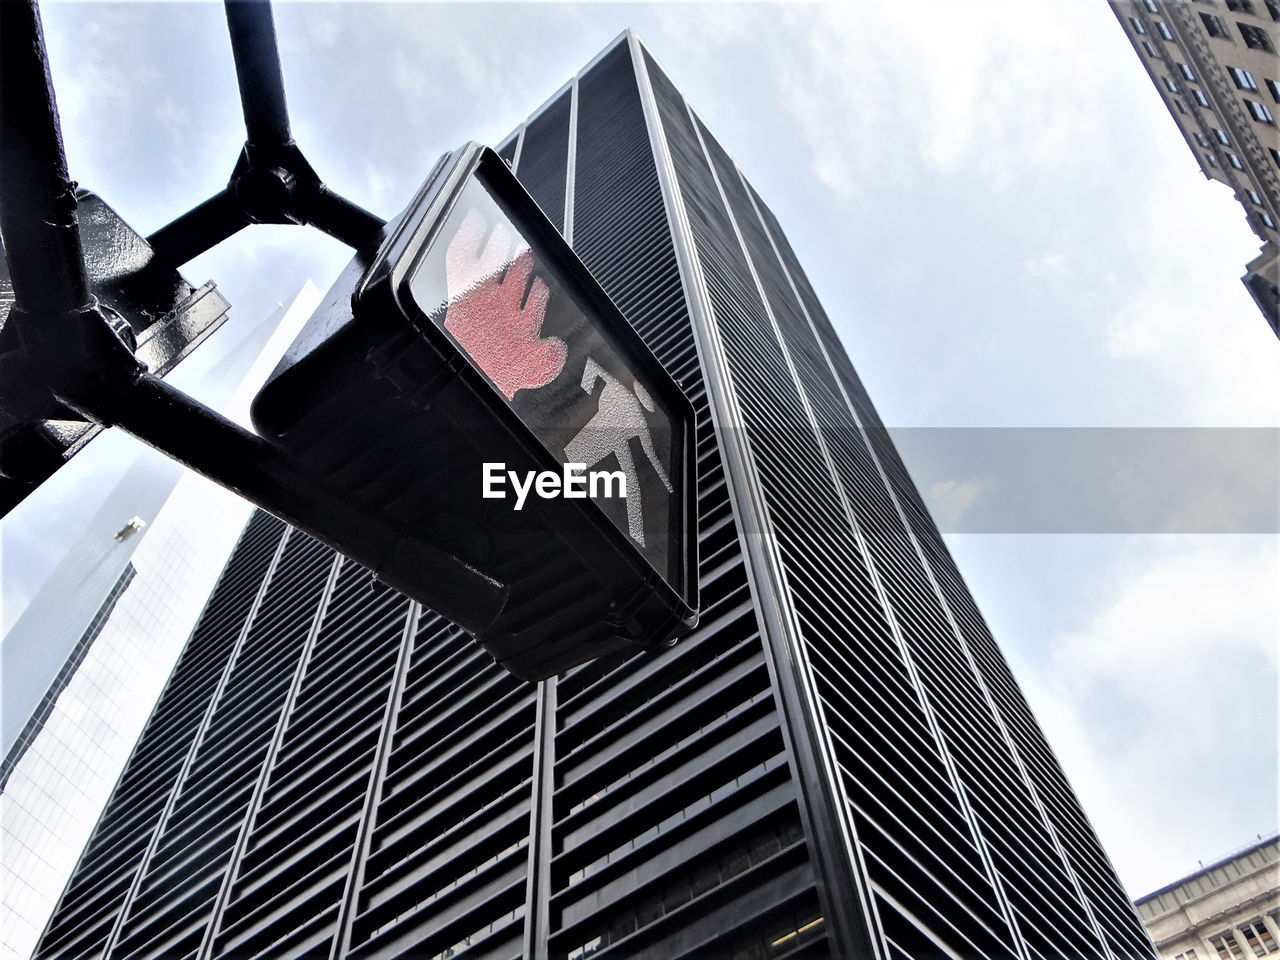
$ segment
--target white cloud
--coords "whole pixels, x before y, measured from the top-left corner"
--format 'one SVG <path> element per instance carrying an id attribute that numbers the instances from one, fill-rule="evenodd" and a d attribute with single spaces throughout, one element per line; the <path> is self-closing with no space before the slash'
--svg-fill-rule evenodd
<path id="1" fill-rule="evenodd" d="M 1009 190 L 1044 195 L 1049 181 L 1098 211 L 1074 225 L 1035 224 L 1036 207 L 1026 207 L 1027 225 L 973 221 L 968 242 L 996 248 L 1011 227 L 1041 247 L 1015 261 L 1030 288 L 1038 287 L 1070 321 L 1060 334 L 1069 338 L 1079 379 L 1109 405 L 1107 419 L 1117 424 L 1280 425 L 1280 355 L 1273 336 L 1238 279 L 1259 246 L 1227 189 L 1204 180 L 1105 4 L 1065 4 L 1033 0 L 1011 17 L 1005 5 L 940 2 L 900 5 L 861 2 L 798 8 L 779 20 L 776 43 L 760 49 L 776 79 L 779 106 L 791 113 L 815 177 L 854 215 L 890 197 L 909 212 L 928 182 L 979 185 L 994 207 Z M 993 262 L 989 277 L 1005 294 L 1014 287 Z M 934 262 L 935 277 L 947 277 L 948 262 Z"/>
<path id="2" fill-rule="evenodd" d="M 301 27 L 305 34 L 309 46 L 318 51 L 330 51 L 337 47 L 344 37 L 345 32 L 341 9 L 335 6 L 316 4 L 307 17 L 301 21 Z"/>
<path id="3" fill-rule="evenodd" d="M 386 209 L 395 201 L 400 199 L 393 194 L 396 183 L 395 178 L 385 170 L 371 161 L 366 161 L 367 188 L 371 203 L 375 209 Z"/>
<path id="4" fill-rule="evenodd" d="M 1258 243 L 1244 226 L 1243 213 L 1223 185 L 1206 183 L 1197 190 L 1185 190 L 1187 160 L 1151 172 L 1148 192 L 1136 208 L 1137 218 L 1126 227 L 1138 281 L 1110 318 L 1105 332 L 1108 355 L 1119 361 L 1138 361 L 1152 375 L 1181 384 L 1182 417 L 1201 425 L 1280 425 L 1280 355 L 1273 335 L 1238 279 L 1246 262 L 1256 256 Z"/>
<path id="5" fill-rule="evenodd" d="M 1093 617 L 1081 626 L 1058 634 L 1045 664 L 1024 684 L 1034 709 L 1130 893 L 1139 895 L 1173 880 L 1275 825 L 1277 805 L 1277 662 L 1280 658 L 1280 610 L 1274 585 L 1280 581 L 1280 549 L 1273 537 L 1136 537 L 1099 579 Z"/>
<path id="6" fill-rule="evenodd" d="M 111 4 L 96 10 L 93 17 L 85 19 L 86 27 L 73 44 L 64 43 L 64 32 L 57 27 L 61 17 L 74 16 L 69 10 L 53 7 L 46 12 L 46 41 L 50 51 L 51 67 L 56 86 L 56 97 L 64 128 L 98 127 L 110 117 L 131 114 L 144 100 L 144 94 L 161 80 L 160 72 L 142 53 L 145 46 L 141 38 L 147 17 L 145 9 Z"/>
<path id="7" fill-rule="evenodd" d="M 1078 61 L 1080 34 L 1097 30 L 1100 12 L 1085 5 L 1042 2 L 1021 4 L 1014 18 L 1003 5 L 940 2 L 894 5 L 866 2 L 803 8 L 789 18 L 795 34 L 778 45 L 776 69 L 782 102 L 790 109 L 808 140 L 817 176 L 847 201 L 854 201 L 866 186 L 907 181 L 923 173 L 946 174 L 973 167 L 1000 183 L 1014 170 L 1055 171 L 1088 163 L 1088 146 L 1101 124 L 1096 105 L 1110 79 L 1105 69 L 1065 72 L 1045 66 Z"/>
<path id="8" fill-rule="evenodd" d="M 964 480 L 951 479 L 933 483 L 930 487 L 928 501 L 930 509 L 940 527 L 944 529 L 956 528 L 962 518 L 979 499 L 991 489 L 991 482 L 987 479 L 969 478 Z"/>
<path id="9" fill-rule="evenodd" d="M 1067 254 L 1060 251 L 1051 251 L 1038 255 L 1025 258 L 1022 262 L 1021 267 L 1024 273 L 1033 278 L 1042 279 L 1063 280 L 1072 276 L 1073 270 Z"/>
<path id="10" fill-rule="evenodd" d="M 171 96 L 164 96 L 157 101 L 153 109 L 156 120 L 164 127 L 171 131 L 177 128 L 189 128 L 191 124 L 191 118 L 189 112 L 185 109 Z"/>

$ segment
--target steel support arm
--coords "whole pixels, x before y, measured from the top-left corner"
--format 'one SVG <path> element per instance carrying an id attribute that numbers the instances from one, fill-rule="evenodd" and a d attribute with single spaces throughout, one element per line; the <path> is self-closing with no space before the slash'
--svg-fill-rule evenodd
<path id="1" fill-rule="evenodd" d="M 273 16 L 270 4 L 264 0 L 226 0 L 225 9 L 246 129 L 248 145 L 256 149 L 282 148 L 292 140 Z"/>
<path id="2" fill-rule="evenodd" d="M 0 110 L 4 119 L 0 136 L 0 225 L 15 298 L 34 314 L 58 314 L 83 308 L 91 302 L 79 235 L 75 187 L 69 178 L 40 20 L 34 0 L 3 0 L 0 4 Z M 10 242 L 20 236 L 22 243 Z"/>
<path id="3" fill-rule="evenodd" d="M 331 190 L 322 183 L 317 183 L 316 189 L 305 198 L 299 209 L 307 224 L 314 227 L 357 250 L 366 250 L 377 240 L 385 225 L 385 221 Z"/>
<path id="4" fill-rule="evenodd" d="M 224 0 L 247 138 L 226 190 L 165 226 L 148 238 L 158 261 L 176 268 L 253 222 L 310 225 L 360 251 L 376 243 L 385 221 L 329 190 L 306 160 L 291 135 L 273 16 L 269 0 Z"/>
<path id="5" fill-rule="evenodd" d="M 146 238 L 159 260 L 170 266 L 177 267 L 187 262 L 248 226 L 250 222 L 232 188 L 228 187 Z"/>
<path id="6" fill-rule="evenodd" d="M 404 535 L 400 528 L 375 511 L 351 504 L 351 499 L 295 465 L 280 449 L 199 404 L 180 391 L 147 373 L 116 389 L 84 389 L 80 383 L 59 391 L 59 399 L 84 417 L 106 426 L 118 427 L 219 484 L 239 494 L 365 566 L 386 583 L 444 615 L 470 632 L 482 632 L 500 613 L 506 598 L 506 587 L 456 557 L 420 539 Z"/>
<path id="7" fill-rule="evenodd" d="M 360 503 L 293 462 L 285 453 L 148 373 L 88 291 L 74 191 L 68 174 L 38 11 L 33 0 L 0 0 L 0 228 L 16 299 L 0 332 L 0 424 L 17 425 L 55 417 L 79 416 L 96 423 L 120 428 L 363 564 L 390 585 L 438 611 L 473 633 L 484 631 L 499 615 L 506 598 L 505 586 L 429 542 L 406 534 L 376 508 Z M 321 190 L 318 210 L 338 230 L 359 219 L 352 206 Z M 217 198 L 196 211 L 199 219 L 224 233 L 230 223 L 226 199 Z M 261 122 L 268 128 L 281 118 L 268 114 Z"/>

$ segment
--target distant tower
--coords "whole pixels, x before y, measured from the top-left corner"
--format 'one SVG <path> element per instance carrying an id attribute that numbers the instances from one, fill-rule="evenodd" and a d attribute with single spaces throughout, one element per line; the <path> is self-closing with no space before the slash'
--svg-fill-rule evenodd
<path id="1" fill-rule="evenodd" d="M 1276 118 L 1280 113 L 1280 0 L 1217 0 L 1193 3 L 1182 0 L 1108 0 L 1206 177 L 1228 185 L 1244 208 L 1250 227 L 1263 243 L 1261 254 L 1247 265 L 1243 281 L 1274 331 L 1280 336 L 1280 136 Z"/>
<path id="2" fill-rule="evenodd" d="M 0 960 L 28 958 L 105 804 L 251 509 L 244 501 L 148 450 L 125 472 L 79 538 L 0 641 L 4 756 L 0 763 Z M 315 304 L 319 293 L 309 284 L 297 297 L 292 315 L 282 307 L 251 330 L 208 373 L 230 416 L 245 420 L 248 402 Z"/>
<path id="3" fill-rule="evenodd" d="M 368 573 L 261 513 L 251 521 L 44 936 L 39 956 L 530 957 L 793 958 L 1154 958 L 1152 946 L 773 215 L 631 32 L 605 49 L 498 149 L 693 401 L 699 415 L 698 498 L 702 616 L 698 630 L 667 651 L 596 660 L 533 688 L 505 674 L 455 627 L 386 590 L 372 590 Z"/>

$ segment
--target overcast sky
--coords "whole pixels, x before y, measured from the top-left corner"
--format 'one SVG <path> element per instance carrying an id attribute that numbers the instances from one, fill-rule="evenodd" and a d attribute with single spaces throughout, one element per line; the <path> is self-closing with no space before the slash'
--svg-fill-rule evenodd
<path id="1" fill-rule="evenodd" d="M 892 428 L 1258 428 L 1240 465 L 1197 480 L 1207 497 L 1230 503 L 1275 490 L 1274 428 L 1280 425 L 1280 347 L 1238 279 L 1259 248 L 1229 190 L 1204 179 L 1104 0 L 946 0 L 825 6 L 281 4 L 276 17 L 295 135 L 315 167 L 332 187 L 385 217 L 407 202 L 439 154 L 471 138 L 494 144 L 625 27 L 632 25 L 778 216 L 886 423 Z M 950 533 L 948 542 L 1131 893 L 1142 894 L 1275 827 L 1277 803 L 1277 646 L 1280 642 L 1280 565 L 1274 501 L 1260 511 L 1205 524 L 1087 522 L 1080 533 Z M 223 186 L 244 136 L 220 4 L 44 4 L 44 19 L 73 179 L 98 192 L 144 235 Z M 11 621 L 138 447 L 109 436 L 3 522 L 5 622 Z M 338 243 L 297 229 L 255 227 L 185 268 L 191 282 L 214 279 L 233 306 L 226 343 L 311 279 L 324 289 L 348 258 Z M 1001 486 L 978 466 L 941 476 L 912 463 L 936 512 L 951 530 L 1001 496 Z M 1076 459 L 1083 479 L 1093 474 L 1088 456 Z M 183 384 L 200 394 L 198 369 Z"/>

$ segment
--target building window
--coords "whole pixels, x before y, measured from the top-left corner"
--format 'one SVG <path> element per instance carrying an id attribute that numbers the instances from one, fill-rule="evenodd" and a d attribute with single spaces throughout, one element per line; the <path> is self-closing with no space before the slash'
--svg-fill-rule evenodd
<path id="1" fill-rule="evenodd" d="M 1269 953 L 1280 952 L 1280 946 L 1272 935 L 1270 930 L 1266 925 L 1263 919 L 1260 917 L 1254 921 L 1254 926 L 1264 945 Z M 1280 21 L 1280 15 L 1275 18 Z"/>
<path id="2" fill-rule="evenodd" d="M 1230 931 L 1224 931 L 1221 935 L 1208 938 L 1222 960 L 1245 960 L 1245 955 L 1238 942 Z"/>
<path id="3" fill-rule="evenodd" d="M 1204 148 L 1208 148 L 1208 143 L 1204 136 L 1198 132 L 1194 132 L 1193 136 L 1198 145 Z"/>
<path id="4" fill-rule="evenodd" d="M 1206 153 L 1204 156 L 1209 166 L 1216 169 L 1218 165 L 1216 160 L 1212 154 Z"/>
<path id="5" fill-rule="evenodd" d="M 1276 21 L 1280 21 L 1280 2 L 1277 0 L 1264 0 L 1265 5 L 1272 19 Z"/>
<path id="6" fill-rule="evenodd" d="M 1274 162 L 1279 169 L 1280 167 L 1280 150 L 1273 148 L 1268 148 Z"/>
<path id="7" fill-rule="evenodd" d="M 1269 78 L 1264 78 L 1264 83 L 1273 99 L 1278 103 L 1280 103 L 1280 84 Z"/>
<path id="8" fill-rule="evenodd" d="M 1253 8 L 1251 0 L 1225 0 L 1226 7 L 1230 10 L 1238 12 L 1253 13 Z"/>
<path id="9" fill-rule="evenodd" d="M 1238 952 L 1242 956 L 1246 955 L 1244 948 L 1237 936 L 1238 931 L 1234 930 L 1230 930 L 1223 933 L 1223 938 L 1233 953 Z"/>
<path id="10" fill-rule="evenodd" d="M 1257 957 L 1263 957 L 1280 949 L 1269 931 L 1260 917 L 1250 922 L 1242 924 L 1240 928 L 1248 944 L 1253 950 Z M 1275 223 L 1268 214 L 1262 213 L 1261 217 L 1264 223 L 1270 228 L 1275 229 Z"/>
<path id="11" fill-rule="evenodd" d="M 1213 131 L 1215 137 L 1219 143 L 1225 146 L 1229 146 L 1231 142 L 1229 137 L 1226 132 L 1218 128 L 1214 128 Z"/>
<path id="12" fill-rule="evenodd" d="M 1206 31 L 1210 37 L 1230 39 L 1230 34 L 1223 20 L 1215 15 L 1201 13 L 1200 16 Z"/>
<path id="13" fill-rule="evenodd" d="M 1246 45 L 1252 49 L 1274 52 L 1273 46 L 1265 31 L 1258 27 L 1248 24 L 1237 22 L 1237 26 Z"/>
<path id="14" fill-rule="evenodd" d="M 1168 77 L 1163 77 L 1162 79 L 1164 84 L 1169 92 L 1174 93 L 1179 92 L 1179 86 L 1175 81 Z"/>
<path id="15" fill-rule="evenodd" d="M 1173 102 L 1175 107 L 1180 114 L 1186 115 L 1187 111 L 1185 106 L 1180 99 L 1174 98 Z"/>
<path id="16" fill-rule="evenodd" d="M 1231 152 L 1227 152 L 1227 157 L 1232 167 L 1238 170 L 1243 170 L 1244 168 L 1242 162 L 1238 156 Z"/>
<path id="17" fill-rule="evenodd" d="M 1256 82 L 1249 71 L 1241 68 L 1228 66 L 1226 69 L 1233 79 L 1237 87 L 1242 90 L 1255 91 L 1258 89 Z"/>
<path id="18" fill-rule="evenodd" d="M 1156 57 L 1157 53 L 1148 40 L 1142 40 L 1141 44 L 1148 56 L 1152 57 Z"/>
<path id="19" fill-rule="evenodd" d="M 1273 230 L 1275 229 L 1275 223 L 1273 219 L 1268 213 L 1263 212 L 1259 214 L 1260 221 L 1267 227 Z M 1258 957 L 1265 956 L 1266 951 L 1259 949 L 1259 944 L 1255 944 L 1251 939 L 1250 944 L 1253 946 Z"/>
<path id="20" fill-rule="evenodd" d="M 1265 957 L 1268 951 L 1263 945 L 1261 940 L 1255 931 L 1252 922 L 1248 922 L 1237 925 L 1246 943 L 1252 950 L 1256 957 Z M 1268 215 L 1264 213 L 1259 215 L 1260 220 L 1268 227 L 1273 227 L 1274 223 Z"/>
<path id="21" fill-rule="evenodd" d="M 1179 62 L 1178 65 L 1179 70 L 1187 81 L 1196 81 L 1196 76 L 1192 68 L 1187 64 Z"/>
<path id="22" fill-rule="evenodd" d="M 1154 0 L 1143 0 L 1144 5 L 1148 11 L 1154 13 L 1158 12 L 1158 7 Z"/>
<path id="23" fill-rule="evenodd" d="M 1202 91 L 1198 89 L 1193 89 L 1192 94 L 1197 103 L 1202 107 L 1208 108 L 1210 105 L 1208 99 Z"/>
<path id="24" fill-rule="evenodd" d="M 1262 123 L 1274 125 L 1274 120 L 1272 115 L 1268 108 L 1263 104 L 1251 100 L 1245 99 L 1244 102 L 1255 120 Z"/>
<path id="25" fill-rule="evenodd" d="M 1262 200 L 1259 194 L 1254 189 L 1248 189 L 1247 194 L 1252 203 L 1259 206 L 1262 206 Z"/>
<path id="26" fill-rule="evenodd" d="M 1173 35 L 1167 24 L 1162 21 L 1155 21 L 1155 25 L 1160 35 L 1167 41 L 1173 41 L 1174 39 Z"/>
<path id="27" fill-rule="evenodd" d="M 1132 27 L 1135 33 L 1141 35 L 1145 35 L 1147 31 L 1143 19 L 1136 17 L 1130 17 L 1129 19 Z"/>

